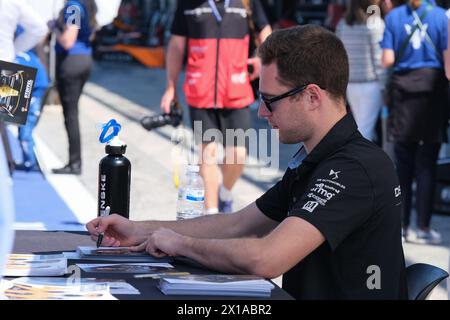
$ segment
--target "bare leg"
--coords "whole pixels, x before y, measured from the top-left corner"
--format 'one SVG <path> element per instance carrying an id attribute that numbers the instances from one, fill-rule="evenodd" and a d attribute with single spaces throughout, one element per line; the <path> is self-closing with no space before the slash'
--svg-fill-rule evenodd
<path id="1" fill-rule="evenodd" d="M 223 185 L 226 189 L 231 190 L 241 175 L 243 171 L 246 158 L 246 147 L 227 147 L 225 153 L 225 159 L 224 163 L 221 167 L 223 178 Z"/>
<path id="2" fill-rule="evenodd" d="M 212 143 L 204 144 L 200 145 L 200 152 L 202 159 L 200 166 L 200 173 L 204 181 L 205 189 L 205 206 L 206 210 L 214 208 L 218 208 L 218 196 L 219 178 L 219 174 L 217 162 L 216 158 L 217 146 L 213 141 Z"/>

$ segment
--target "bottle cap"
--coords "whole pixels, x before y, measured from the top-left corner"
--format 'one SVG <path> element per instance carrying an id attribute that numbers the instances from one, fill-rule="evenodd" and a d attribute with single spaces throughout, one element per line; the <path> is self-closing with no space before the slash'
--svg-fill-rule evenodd
<path id="1" fill-rule="evenodd" d="M 105 147 L 105 152 L 110 155 L 121 155 L 125 154 L 127 145 L 113 146 L 109 144 L 108 143 Z"/>
<path id="2" fill-rule="evenodd" d="M 118 136 L 114 136 L 108 143 L 108 145 L 109 145 L 113 147 L 117 147 L 123 146 L 127 145 L 121 140 L 120 139 Z"/>

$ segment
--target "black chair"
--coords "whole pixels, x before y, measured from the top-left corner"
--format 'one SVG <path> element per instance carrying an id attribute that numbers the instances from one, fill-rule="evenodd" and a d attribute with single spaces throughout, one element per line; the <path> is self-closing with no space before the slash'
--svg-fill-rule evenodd
<path id="1" fill-rule="evenodd" d="M 448 273 L 440 268 L 427 264 L 419 263 L 411 265 L 406 268 L 406 273 L 408 289 L 408 296 L 409 300 L 424 300 L 428 297 L 431 292 L 442 280 L 446 279 L 449 275 Z"/>

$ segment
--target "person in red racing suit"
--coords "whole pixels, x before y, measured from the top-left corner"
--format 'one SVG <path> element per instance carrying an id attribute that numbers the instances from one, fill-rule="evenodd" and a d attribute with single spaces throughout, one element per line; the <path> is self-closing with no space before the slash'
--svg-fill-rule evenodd
<path id="1" fill-rule="evenodd" d="M 231 190 L 243 171 L 246 156 L 245 139 L 226 139 L 226 131 L 241 129 L 245 132 L 250 126 L 250 112 L 248 106 L 255 101 L 250 81 L 258 77 L 260 66 L 259 58 L 249 58 L 250 30 L 249 18 L 253 21 L 255 31 L 254 33 L 260 43 L 271 33 L 271 28 L 259 0 L 252 1 L 230 0 L 221 1 L 207 0 L 197 0 L 195 1 L 178 1 L 173 24 L 171 29 L 172 35 L 168 45 L 167 60 L 167 86 L 161 101 L 161 110 L 166 113 L 170 113 L 170 104 L 176 97 L 176 87 L 183 63 L 184 53 L 187 52 L 186 78 L 183 87 L 189 110 L 196 143 L 201 144 L 200 151 L 201 157 L 200 168 L 205 184 L 205 207 L 207 213 L 232 212 L 232 201 Z M 225 148 L 225 159 L 216 159 L 217 149 L 216 142 L 222 142 Z M 219 173 L 217 162 L 222 163 L 221 168 L 223 179 L 222 184 L 219 188 Z M 248 74 L 248 64 L 253 67 L 252 73 Z"/>

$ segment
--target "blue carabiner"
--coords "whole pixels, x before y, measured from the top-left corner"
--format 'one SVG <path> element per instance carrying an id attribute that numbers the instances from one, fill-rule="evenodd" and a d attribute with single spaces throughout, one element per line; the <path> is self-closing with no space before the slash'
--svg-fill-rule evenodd
<path id="1" fill-rule="evenodd" d="M 121 125 L 114 119 L 113 119 L 108 122 L 108 123 L 103 125 L 103 129 L 100 135 L 99 139 L 100 143 L 107 143 L 111 141 L 114 137 L 116 137 L 121 129 Z M 113 130 L 111 134 L 107 136 L 106 135 L 110 128 L 114 129 Z"/>

